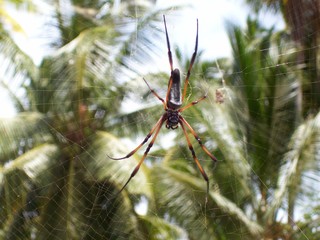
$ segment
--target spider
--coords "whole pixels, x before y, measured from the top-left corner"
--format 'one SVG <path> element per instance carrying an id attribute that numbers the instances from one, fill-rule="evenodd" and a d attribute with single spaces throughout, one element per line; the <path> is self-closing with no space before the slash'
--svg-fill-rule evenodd
<path id="1" fill-rule="evenodd" d="M 198 19 L 197 22 L 197 29 L 195 47 L 185 79 L 182 96 L 181 94 L 180 79 L 180 72 L 177 68 L 173 70 L 173 63 L 166 23 L 165 15 L 163 18 L 165 29 L 168 55 L 171 73 L 168 84 L 168 88 L 165 99 L 161 98 L 149 85 L 147 81 L 143 78 L 151 93 L 161 101 L 164 107 L 164 112 L 160 118 L 142 142 L 138 146 L 125 156 L 120 158 L 108 157 L 114 160 L 121 160 L 129 158 L 139 150 L 144 144 L 148 142 L 149 138 L 153 135 L 152 139 L 139 162 L 132 172 L 129 178 L 119 192 L 120 193 L 128 184 L 138 171 L 153 145 L 163 124 L 165 123 L 166 128 L 174 130 L 180 125 L 182 129 L 193 158 L 203 177 L 207 184 L 207 197 L 209 190 L 209 179 L 205 171 L 201 165 L 197 157 L 193 148 L 186 129 L 189 129 L 191 133 L 197 141 L 205 153 L 215 162 L 217 162 L 216 157 L 212 154 L 209 151 L 203 144 L 200 138 L 188 122 L 183 117 L 180 113 L 205 99 L 208 95 L 205 95 L 197 100 L 190 103 L 183 107 L 182 105 L 185 98 L 191 70 L 197 54 L 198 44 Z"/>

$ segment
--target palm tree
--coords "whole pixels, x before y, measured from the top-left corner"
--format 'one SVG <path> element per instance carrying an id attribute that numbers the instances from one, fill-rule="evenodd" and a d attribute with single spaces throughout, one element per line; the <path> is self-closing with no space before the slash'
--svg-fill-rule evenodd
<path id="1" fill-rule="evenodd" d="M 0 216 L 0 236 L 5 239 L 115 239 L 119 238 L 150 239 L 301 239 L 317 237 L 317 220 L 312 216 L 297 220 L 294 214 L 301 198 L 307 196 L 313 189 L 307 185 L 313 180 L 307 175 L 312 170 L 315 176 L 319 176 L 316 164 L 318 148 L 319 118 L 318 113 L 303 119 L 304 105 L 302 98 L 304 74 L 295 61 L 297 51 L 288 34 L 264 28 L 255 20 L 248 18 L 246 30 L 230 24 L 228 30 L 234 55 L 232 60 L 222 59 L 217 61 L 225 73 L 226 86 L 221 86 L 220 70 L 216 67 L 216 62 L 201 62 L 201 52 L 194 67 L 187 101 L 208 92 L 208 100 L 184 112 L 184 116 L 201 136 L 203 143 L 220 159 L 216 167 L 194 140 L 195 152 L 210 177 L 209 202 L 205 204 L 205 182 L 194 164 L 182 132 L 176 130 L 175 145 L 162 147 L 168 132 L 160 133 L 155 149 L 124 191 L 116 195 L 139 160 L 135 155 L 129 161 L 111 161 L 106 155 L 122 156 L 130 152 L 117 136 L 143 139 L 159 116 L 160 104 L 143 104 L 139 98 L 151 95 L 147 87 L 143 93 L 130 94 L 144 84 L 137 76 L 139 65 L 152 57 L 152 43 L 159 33 L 156 28 L 158 11 L 152 11 L 152 1 L 140 1 L 134 5 L 129 1 L 120 1 L 120 5 L 110 2 L 99 6 L 100 2 L 72 1 L 73 13 L 64 12 L 59 1 L 55 1 L 57 24 L 60 34 L 54 45 L 58 47 L 54 54 L 47 56 L 38 67 L 14 44 L 9 35 L 5 35 L 15 48 L 14 52 L 2 41 L 0 45 L 13 72 L 8 70 L 1 81 L 8 84 L 7 79 L 18 79 L 26 96 L 20 98 L 15 91 L 11 91 L 19 112 L 13 119 L 1 119 L 0 124 L 1 133 L 0 144 L 1 167 L 0 204 L 2 208 Z M 166 79 L 152 84 L 155 89 L 166 89 L 168 73 L 148 74 L 145 79 Z M 142 104 L 142 108 L 127 111 L 122 108 L 128 103 L 124 95 Z M 225 103 L 219 104 L 215 102 L 216 89 L 221 87 L 225 95 Z M 181 66 L 188 66 L 189 57 L 185 59 L 178 50 L 177 56 Z M 147 215 L 139 215 L 137 208 L 142 203 L 147 206 Z M 131 16 L 136 16 L 141 13 L 134 27 Z M 139 39 L 139 46 L 133 48 L 135 39 Z M 287 219 L 280 219 L 283 212 Z"/>
<path id="2" fill-rule="evenodd" d="M 192 158 L 185 144 L 179 145 L 184 137 L 180 134 L 177 139 L 177 144 L 168 151 L 156 153 L 164 156 L 164 161 L 152 167 L 152 173 L 156 198 L 159 206 L 164 206 L 157 210 L 158 214 L 178 223 L 187 233 L 190 239 L 306 239 L 304 232 L 307 226 L 314 226 L 317 220 L 310 222 L 296 219 L 294 214 L 300 199 L 312 191 L 304 185 L 313 179 L 307 177 L 307 173 L 315 166 L 317 157 L 318 115 L 303 122 L 302 115 L 301 86 L 303 79 L 303 74 L 295 64 L 289 64 L 295 57 L 295 46 L 286 32 L 275 32 L 273 28 L 267 29 L 261 26 L 258 21 L 248 18 L 246 31 L 235 25 L 229 24 L 228 30 L 233 52 L 232 64 L 226 59 L 220 59 L 219 64 L 225 72 L 227 86 L 225 103 L 220 105 L 215 102 L 215 92 L 222 80 L 217 80 L 217 70 L 214 62 L 195 65 L 195 72 L 202 70 L 203 74 L 197 75 L 197 80 L 191 80 L 194 89 L 207 88 L 209 99 L 186 112 L 191 124 L 202 131 L 203 141 L 220 160 L 216 168 L 208 161 L 201 161 L 206 169 L 210 169 L 211 186 L 208 205 L 204 205 L 205 183 L 195 166 L 189 165 Z M 201 159 L 208 159 L 199 146 L 194 149 Z M 281 219 L 281 214 L 287 215 L 287 220 Z M 309 235 L 313 238 L 317 233 Z"/>
<path id="3" fill-rule="evenodd" d="M 18 113 L 13 119 L 1 119 L 1 189 L 0 200 L 2 208 L 0 234 L 5 239 L 81 239 L 104 239 L 129 238 L 141 239 L 146 236 L 151 239 L 158 235 L 165 236 L 170 232 L 171 236 L 178 236 L 182 234 L 182 230 L 170 223 L 160 219 L 137 216 L 135 209 L 138 198 L 131 200 L 125 192 L 116 198 L 114 197 L 121 186 L 129 168 L 134 166 L 134 162 L 121 163 L 106 159 L 108 154 L 127 150 L 111 132 L 109 126 L 120 121 L 117 117 L 126 91 L 122 78 L 128 79 L 125 74 L 132 76 L 134 72 L 131 67 L 132 62 L 151 57 L 141 48 L 135 48 L 136 54 L 128 57 L 128 52 L 132 49 L 137 38 L 148 47 L 160 32 L 144 35 L 158 23 L 159 10 L 152 10 L 153 1 L 141 1 L 133 5 L 130 1 L 121 1 L 119 6 L 113 2 L 101 6 L 99 1 L 86 5 L 86 1 L 73 1 L 71 5 L 75 11 L 71 13 L 62 12 L 59 1 L 55 1 L 57 22 L 61 34 L 55 45 L 59 47 L 54 53 L 46 57 L 39 66 L 33 64 L 32 60 L 17 47 L 7 34 L 8 41 L 16 47 L 13 54 L 12 49 L 2 41 L 0 46 L 4 49 L 5 59 L 12 70 L 4 74 L 2 83 L 10 82 L 12 71 L 19 80 L 20 87 L 26 96 L 20 97 L 12 90 Z M 151 197 L 150 188 L 146 185 L 147 177 L 143 168 L 141 172 L 128 187 L 130 192 Z M 130 16 L 135 16 L 138 11 L 141 15 L 135 29 Z M 136 36 L 136 27 L 142 35 Z"/>
<path id="4" fill-rule="evenodd" d="M 320 6 L 318 1 L 314 0 L 297 0 L 281 1 L 277 0 L 269 1 L 261 1 L 247 0 L 247 1 L 259 15 L 262 9 L 270 10 L 281 13 L 290 32 L 290 37 L 294 40 L 297 45 L 297 50 L 300 54 L 296 54 L 296 64 L 300 64 L 304 69 L 305 78 L 308 80 L 308 84 L 303 84 L 303 98 L 305 99 L 304 104 L 304 114 L 308 114 L 310 113 L 314 114 L 318 112 L 320 103 L 319 93 L 320 91 L 320 76 L 318 72 L 319 66 L 319 47 L 318 49 L 319 41 L 320 17 Z"/>
<path id="5" fill-rule="evenodd" d="M 261 11 L 261 9 L 270 10 L 281 13 L 286 23 L 290 39 L 296 44 L 296 52 L 294 60 L 295 64 L 300 70 L 304 80 L 300 83 L 301 87 L 301 102 L 300 106 L 304 122 L 300 123 L 303 125 L 315 124 L 317 117 L 316 117 L 319 111 L 319 68 L 319 31 L 320 21 L 319 8 L 320 6 L 318 1 L 309 0 L 305 1 L 296 0 L 284 1 L 256 1 L 246 0 L 253 8 L 258 15 Z M 309 236 L 316 236 L 317 231 L 314 227 L 315 222 L 309 217 L 306 218 L 306 223 L 302 224 L 308 233 L 313 232 L 316 234 Z M 311 168 L 311 172 L 316 171 L 317 173 L 318 166 L 313 164 L 309 164 Z M 319 206 L 316 203 L 310 211 L 316 213 Z M 311 141 L 314 138 L 310 136 L 305 138 Z M 317 199 L 319 198 L 316 194 L 310 194 Z M 308 232 L 308 227 L 313 230 L 309 231 Z M 314 132 L 309 132 L 309 134 L 314 134 Z M 313 147 L 313 142 L 309 144 Z M 314 215 L 312 219 L 317 219 Z M 309 202 L 318 202 L 312 200 Z"/>

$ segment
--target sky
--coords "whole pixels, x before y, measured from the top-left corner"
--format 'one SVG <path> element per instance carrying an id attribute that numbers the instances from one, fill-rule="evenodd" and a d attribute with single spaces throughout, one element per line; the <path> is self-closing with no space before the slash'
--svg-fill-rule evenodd
<path id="1" fill-rule="evenodd" d="M 170 41 L 172 46 L 177 46 L 191 56 L 194 49 L 196 29 L 196 19 L 199 19 L 199 50 L 203 50 L 202 60 L 212 59 L 222 57 L 227 57 L 231 55 L 231 50 L 225 28 L 226 22 L 229 21 L 244 26 L 249 10 L 246 4 L 241 0 L 199 0 L 195 1 L 189 0 L 157 0 L 157 8 L 164 8 L 171 7 L 173 2 L 177 5 L 183 5 L 187 6 L 183 10 L 177 11 L 174 8 L 166 14 L 168 29 L 170 36 Z M 40 64 L 41 60 L 45 55 L 50 54 L 51 50 L 48 46 L 51 37 L 54 37 L 55 32 L 48 32 L 50 21 L 50 17 L 48 13 L 52 10 L 52 6 L 46 4 L 42 1 L 37 0 L 41 8 L 42 13 L 39 14 L 19 12 L 13 9 L 9 9 L 12 15 L 21 25 L 26 34 L 15 34 L 14 37 L 19 46 L 29 55 L 30 55 L 36 64 Z M 13 106 L 8 95 L 4 90 L 0 88 L 0 102 L 3 103 L 0 113 L 0 117 L 9 117 L 15 114 Z M 282 29 L 284 25 L 281 19 L 275 17 L 271 14 L 265 14 L 260 16 L 261 21 L 267 26 L 274 25 Z M 167 61 L 166 54 L 163 55 Z"/>
<path id="2" fill-rule="evenodd" d="M 251 12 L 244 0 L 199 0 L 195 1 L 191 0 L 158 0 L 158 5 L 162 7 L 167 7 L 171 6 L 173 2 L 178 5 L 186 5 L 191 7 L 187 7 L 182 11 L 178 12 L 173 9 L 171 13 L 167 16 L 167 21 L 168 27 L 174 30 L 174 33 L 170 33 L 170 41 L 180 46 L 190 54 L 192 54 L 194 47 L 194 40 L 196 28 L 196 19 L 199 18 L 199 48 L 205 51 L 203 57 L 211 60 L 220 57 L 231 56 L 231 50 L 225 27 L 227 22 L 231 22 L 241 26 L 245 26 L 247 15 Z M 275 25 L 279 29 L 284 28 L 284 24 L 280 16 L 276 17 L 270 13 L 264 13 L 259 16 L 259 19 L 267 26 Z M 172 16 L 174 20 L 169 20 Z"/>

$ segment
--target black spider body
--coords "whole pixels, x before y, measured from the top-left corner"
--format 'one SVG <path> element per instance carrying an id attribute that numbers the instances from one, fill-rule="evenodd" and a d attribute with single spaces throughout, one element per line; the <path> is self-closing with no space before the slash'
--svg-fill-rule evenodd
<path id="1" fill-rule="evenodd" d="M 176 110 L 180 108 L 182 105 L 181 92 L 180 73 L 179 68 L 178 70 L 177 68 L 172 71 L 171 76 L 172 82 L 171 87 L 169 91 L 169 98 L 167 102 L 167 108 L 172 110 Z M 170 85 L 170 80 L 169 83 Z"/>
<path id="2" fill-rule="evenodd" d="M 174 129 L 173 130 L 178 128 L 178 125 L 180 117 L 180 112 L 177 110 L 168 109 L 166 115 L 166 128 L 170 129 Z"/>

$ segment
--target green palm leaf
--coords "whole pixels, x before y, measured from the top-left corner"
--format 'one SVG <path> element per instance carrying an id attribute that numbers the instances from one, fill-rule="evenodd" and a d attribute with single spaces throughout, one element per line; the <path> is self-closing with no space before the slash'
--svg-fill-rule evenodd
<path id="1" fill-rule="evenodd" d="M 99 181 L 110 181 L 114 183 L 119 190 L 121 188 L 129 177 L 131 173 L 138 163 L 140 159 L 139 157 L 133 156 L 131 158 L 122 160 L 112 160 L 107 156 L 118 157 L 126 156 L 129 153 L 131 149 L 127 149 L 116 137 L 106 132 L 98 132 L 95 136 L 90 148 L 88 150 L 87 154 L 84 155 L 84 163 L 88 172 L 88 178 Z M 150 187 L 148 183 L 148 171 L 144 164 L 142 165 L 139 171 L 129 184 L 125 190 L 133 194 L 144 194 L 151 198 Z"/>
<path id="2" fill-rule="evenodd" d="M 0 140 L 0 158 L 3 163 L 9 159 L 15 159 L 19 155 L 28 150 L 38 145 L 44 141 L 50 141 L 51 137 L 44 119 L 44 116 L 41 114 L 33 112 L 24 112 L 26 113 L 21 113 L 16 116 L 12 118 L 4 118 L 0 119 L 0 132 L 3 137 Z"/>
<path id="3" fill-rule="evenodd" d="M 301 184 L 303 178 L 303 174 L 311 168 L 312 169 L 318 159 L 316 154 L 319 150 L 320 117 L 319 112 L 314 118 L 310 119 L 299 126 L 294 133 L 291 138 L 289 151 L 284 155 L 283 165 L 281 169 L 277 188 L 275 192 L 274 200 L 272 204 L 268 210 L 267 216 L 272 217 L 275 211 L 280 207 L 286 196 L 287 191 L 289 188 L 289 194 L 295 194 L 302 193 L 305 191 L 298 186 Z M 292 196 L 294 200 L 297 198 Z M 289 204 L 295 204 L 293 202 Z M 314 189 L 309 189 L 312 191 Z"/>
<path id="4" fill-rule="evenodd" d="M 37 193 L 35 192 L 36 187 L 43 187 L 48 185 L 51 181 L 48 177 L 47 172 L 52 169 L 60 152 L 56 146 L 52 144 L 43 144 L 33 148 L 17 158 L 12 160 L 2 167 L 0 175 L 1 183 L 0 188 L 2 193 L 0 198 L 1 206 L 5 206 L 5 210 L 1 216 L 1 223 L 6 235 L 11 236 L 16 238 L 19 234 L 23 234 L 24 231 L 20 231 L 19 229 L 29 229 L 31 222 L 25 221 L 29 218 L 33 218 L 39 215 L 38 210 L 36 197 Z"/>
<path id="5" fill-rule="evenodd" d="M 148 216 L 140 216 L 139 219 L 147 230 L 146 229 L 147 235 L 143 237 L 146 239 L 154 240 L 159 239 L 187 239 L 187 237 L 186 233 L 183 229 L 176 225 L 172 223 L 168 222 L 163 219 L 158 217 Z"/>
<path id="6" fill-rule="evenodd" d="M 210 190 L 209 195 L 208 206 L 204 208 L 205 193 L 206 183 L 202 178 L 196 177 L 184 170 L 185 171 L 174 169 L 180 165 L 176 162 L 180 160 L 174 159 L 175 163 L 164 166 L 154 167 L 152 176 L 155 182 L 155 189 L 157 200 L 161 206 L 166 206 L 166 208 L 162 210 L 165 213 L 170 213 L 173 221 L 176 221 L 186 229 L 190 229 L 187 231 L 191 238 L 207 239 L 215 236 L 218 238 L 219 234 L 216 230 L 217 226 L 214 220 L 210 218 L 211 214 L 216 215 L 218 211 L 220 214 L 225 214 L 240 222 L 253 236 L 258 236 L 262 232 L 262 228 L 252 220 L 247 217 L 245 213 L 232 202 L 225 197 L 217 190 Z M 208 222 L 206 225 L 206 232 L 202 227 L 196 228 L 194 227 L 198 224 L 205 224 L 206 220 Z M 155 179 L 162 179 L 160 181 Z M 204 194 L 199 194 L 201 192 Z"/>

